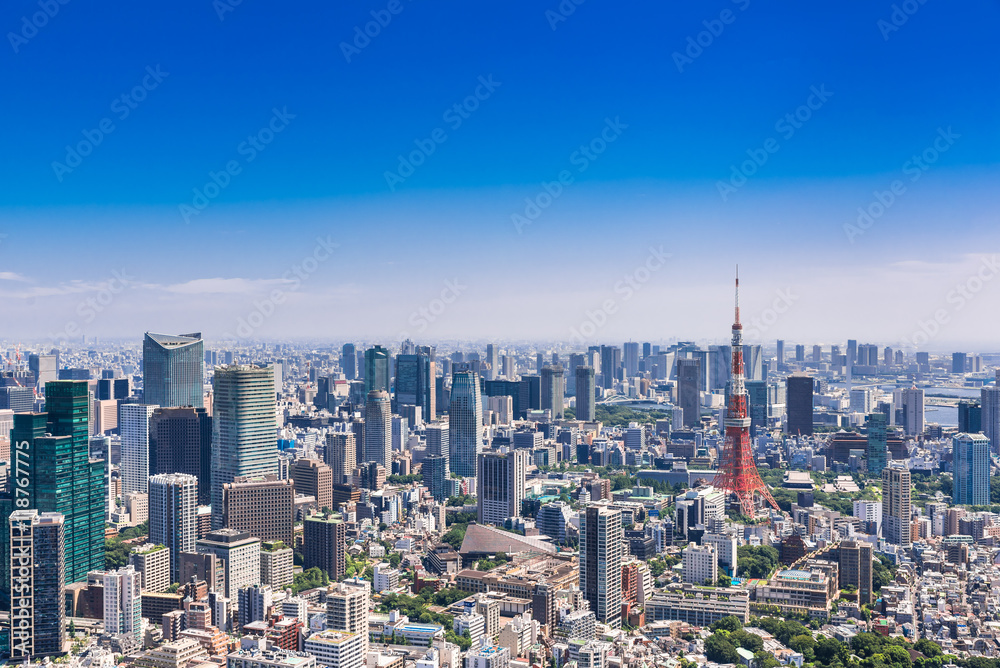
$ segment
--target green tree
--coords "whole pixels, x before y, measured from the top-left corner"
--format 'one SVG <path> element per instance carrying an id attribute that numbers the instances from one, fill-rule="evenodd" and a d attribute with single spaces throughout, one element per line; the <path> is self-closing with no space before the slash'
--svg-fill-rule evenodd
<path id="1" fill-rule="evenodd" d="M 815 660 L 824 665 L 829 666 L 836 663 L 846 665 L 849 658 L 849 652 L 846 645 L 831 638 L 825 637 L 821 637 L 814 647 Z"/>
<path id="2" fill-rule="evenodd" d="M 726 638 L 717 633 L 710 636 L 704 643 L 706 658 L 710 661 L 723 664 L 729 663 L 734 664 L 740 663 L 740 658 L 735 646 Z"/>
<path id="3" fill-rule="evenodd" d="M 915 650 L 921 653 L 926 657 L 931 658 L 944 654 L 939 644 L 929 639 L 922 638 L 913 645 Z"/>
<path id="4" fill-rule="evenodd" d="M 727 615 L 711 625 L 709 630 L 716 632 L 723 630 L 730 632 L 730 633 L 742 630 L 743 626 L 739 618 L 734 615 Z"/>

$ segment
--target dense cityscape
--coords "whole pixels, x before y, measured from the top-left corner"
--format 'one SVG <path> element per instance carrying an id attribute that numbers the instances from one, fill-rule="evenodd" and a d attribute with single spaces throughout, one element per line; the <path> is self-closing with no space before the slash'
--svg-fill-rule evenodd
<path id="1" fill-rule="evenodd" d="M 999 1 L 830 3 L 727 0 L 676 2 L 366 0 L 105 2 L 9 0 L 1 13 L 0 85 L 7 128 L 0 142 L 0 667 L 81 668 L 1000 668 L 1000 262 Z"/>
<path id="2" fill-rule="evenodd" d="M 0 457 L 5 463 L 3 555 L 4 650 L 13 662 L 42 659 L 77 666 L 331 668 L 583 668 L 715 665 L 899 668 L 987 667 L 1000 655 L 997 564 L 1000 547 L 1000 487 L 991 483 L 1000 424 L 999 356 L 962 352 L 939 356 L 850 340 L 840 344 L 743 344 L 738 282 L 730 345 L 634 342 L 596 346 L 475 344 L 454 350 L 414 342 L 313 344 L 259 342 L 213 347 L 198 334 L 147 334 L 136 344 L 71 343 L 58 348 L 7 346 L 0 393 Z"/>

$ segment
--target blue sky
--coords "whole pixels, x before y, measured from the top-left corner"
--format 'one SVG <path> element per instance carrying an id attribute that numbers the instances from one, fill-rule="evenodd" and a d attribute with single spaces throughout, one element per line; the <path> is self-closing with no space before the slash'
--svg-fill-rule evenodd
<path id="1" fill-rule="evenodd" d="M 996 179 L 1000 140 L 996 1 L 867 3 L 862 7 L 739 0 L 649 7 L 597 2 L 431 2 L 424 0 L 295 4 L 219 1 L 47 5 L 43 2 L 9 2 L 1 14 L 0 76 L 6 121 L 0 175 L 0 299 L 9 315 L 9 337 L 48 337 L 75 320 L 84 334 L 127 337 L 147 329 L 229 335 L 276 289 L 282 297 L 252 336 L 314 336 L 567 338 L 610 298 L 619 302 L 595 338 L 724 338 L 730 314 L 725 304 L 734 263 L 743 266 L 747 308 L 766 309 L 778 291 L 792 287 L 802 296 L 761 336 L 807 340 L 906 340 L 939 302 L 950 317 L 928 345 L 988 344 L 974 333 L 995 326 L 991 277 L 960 310 L 947 296 L 997 247 Z M 662 246 L 672 257 L 627 299 L 615 286 Z M 87 322 L 86 300 L 113 286 L 111 269 L 124 269 L 134 279 Z M 287 275 L 327 237 L 341 245 L 298 283 Z M 431 322 L 414 315 L 437 299 L 449 279 L 468 286 Z M 895 182 L 900 192 L 867 229 L 852 226 Z M 551 191 L 562 172 L 567 183 L 530 224 L 516 223 Z M 99 136 L 104 136 L 77 164 L 67 150 Z M 410 175 L 398 159 L 431 145 Z M 212 173 L 226 186 L 202 198 Z M 731 173 L 754 156 L 745 183 Z M 907 162 L 927 150 L 926 171 Z"/>

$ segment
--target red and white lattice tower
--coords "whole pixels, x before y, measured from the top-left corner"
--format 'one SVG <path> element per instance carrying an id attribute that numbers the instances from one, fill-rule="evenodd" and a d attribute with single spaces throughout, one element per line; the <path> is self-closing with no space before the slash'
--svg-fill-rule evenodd
<path id="1" fill-rule="evenodd" d="M 725 442 L 717 475 L 713 481 L 713 486 L 738 499 L 742 514 L 749 518 L 756 517 L 755 493 L 777 510 L 778 506 L 759 474 L 754 459 L 750 434 L 751 419 L 748 415 L 748 398 L 746 390 L 739 305 L 739 280 L 737 271 L 735 319 L 732 329 L 732 374 L 729 399 L 725 422 Z"/>

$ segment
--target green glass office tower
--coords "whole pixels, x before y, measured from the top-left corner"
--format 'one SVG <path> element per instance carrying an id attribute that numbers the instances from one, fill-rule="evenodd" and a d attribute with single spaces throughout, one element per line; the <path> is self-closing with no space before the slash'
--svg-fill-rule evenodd
<path id="1" fill-rule="evenodd" d="M 47 412 L 15 414 L 11 440 L 10 497 L 0 500 L 0 508 L 6 517 L 14 510 L 34 509 L 42 513 L 50 512 L 61 513 L 65 519 L 65 582 L 69 584 L 86 580 L 88 571 L 104 569 L 105 460 L 90 460 L 88 431 L 89 403 L 88 383 L 84 381 L 64 381 L 49 381 L 45 386 Z M 3 572 L 9 574 L 9 561 L 4 557 Z M 9 578 L 1 586 L 5 595 L 9 586 Z"/>
<path id="2" fill-rule="evenodd" d="M 867 431 L 868 461 L 868 473 L 869 477 L 881 476 L 881 472 L 887 466 L 887 419 L 885 413 L 873 413 L 868 415 Z"/>

